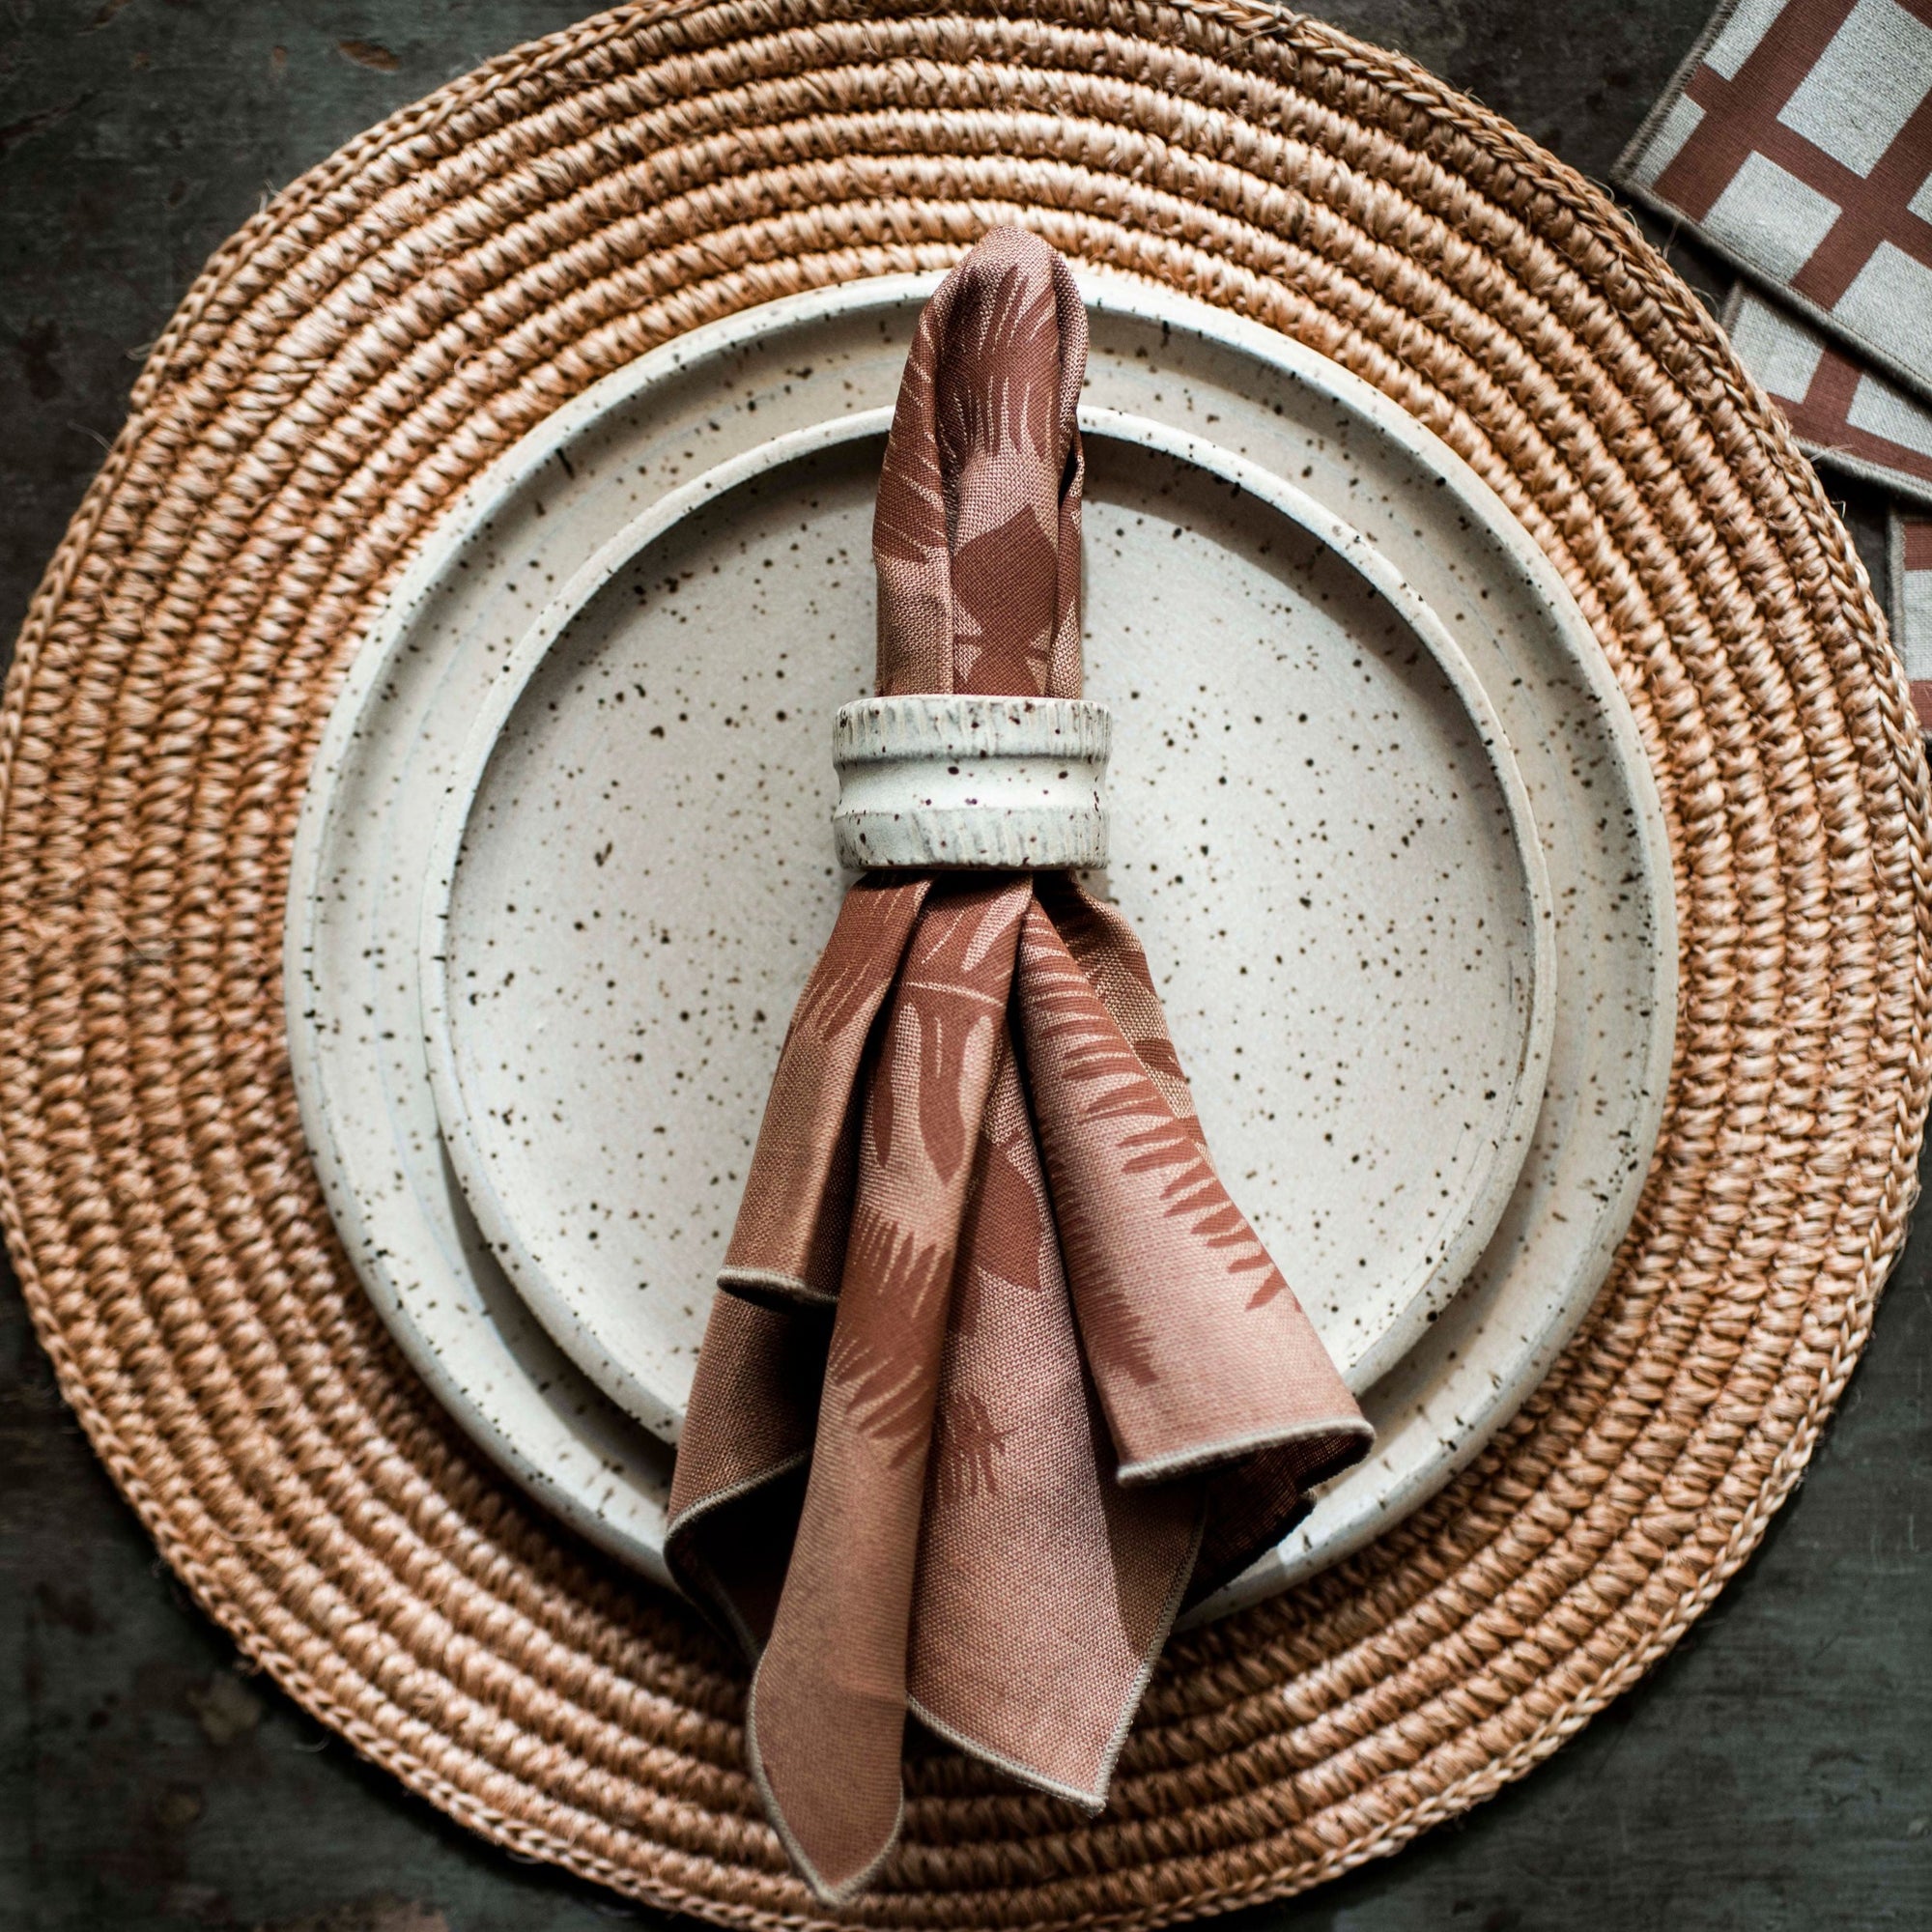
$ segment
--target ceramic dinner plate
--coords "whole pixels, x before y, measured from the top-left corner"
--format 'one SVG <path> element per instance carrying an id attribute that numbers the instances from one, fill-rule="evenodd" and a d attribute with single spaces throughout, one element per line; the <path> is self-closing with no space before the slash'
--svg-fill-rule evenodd
<path id="1" fill-rule="evenodd" d="M 1355 1389 L 1367 1388 L 1406 1355 L 1482 1254 L 1512 1194 L 1542 1099 L 1553 1019 L 1554 920 L 1527 792 L 1493 710 L 1446 629 L 1384 556 L 1289 481 L 1169 424 L 1088 409 L 1087 692 L 1117 715 L 1110 787 L 1118 890 L 1144 897 L 1154 967 L 1199 980 L 1191 1048 L 1227 1071 L 1208 1109 L 1218 1161 Z M 508 1275 L 559 1345 L 614 1402 L 668 1440 L 678 1435 L 724 1244 L 786 1015 L 848 881 L 829 868 L 829 719 L 867 674 L 874 633 L 869 531 L 888 412 L 841 415 L 742 454 L 663 500 L 612 542 L 537 619 L 477 717 L 454 779 L 425 885 L 421 988 L 439 1119 L 467 1200 Z"/>
<path id="2" fill-rule="evenodd" d="M 676 490 L 781 436 L 893 402 L 915 317 L 934 278 L 910 276 L 799 297 L 693 333 L 609 379 L 537 428 L 454 506 L 370 630 L 325 734 L 294 852 L 286 963 L 291 1041 L 304 1122 L 347 1248 L 403 1348 L 460 1421 L 512 1472 L 585 1534 L 660 1578 L 667 1449 L 549 1341 L 489 1252 L 443 1153 L 421 1027 L 417 940 L 436 827 L 473 724 L 517 643 L 605 547 Z M 1393 405 L 1317 355 L 1238 319 L 1136 284 L 1093 279 L 1089 403 L 1196 435 L 1289 482 L 1359 534 L 1442 621 L 1492 705 L 1529 794 L 1556 915 L 1548 1071 L 1526 1155 L 1489 1243 L 1435 1321 L 1365 1396 L 1378 1450 L 1213 1607 L 1252 1599 L 1352 1549 L 1413 1507 L 1472 1456 L 1550 1363 L 1600 1285 L 1642 1181 L 1662 1103 L 1674 1013 L 1675 946 L 1666 835 L 1634 725 L 1580 615 L 1525 532 L 1456 457 Z M 1126 682 L 1116 762 L 1117 862 L 1107 882 L 1162 965 L 1164 1000 L 1224 1171 L 1251 1210 L 1271 1191 L 1258 1122 L 1300 1119 L 1316 1096 L 1279 1042 L 1296 1008 L 1253 985 L 1257 956 L 1293 991 L 1290 933 L 1256 938 L 1208 912 L 1242 862 L 1214 838 L 1236 768 L 1263 782 L 1296 751 L 1284 722 L 1254 725 L 1238 680 L 1192 691 Z M 866 688 L 868 620 L 841 665 L 795 660 L 775 617 L 773 685 L 647 719 L 643 725 L 762 734 L 775 773 L 824 760 L 817 798 L 771 803 L 770 819 L 823 837 L 831 707 Z M 786 1009 L 824 935 L 803 888 L 774 966 L 772 999 L 747 993 L 733 1016 L 775 1058 Z M 1175 757 L 1147 767 L 1163 817 L 1184 824 L 1189 773 L 1213 781 L 1202 837 L 1135 858 L 1133 743 Z M 678 920 L 729 947 L 771 946 L 738 882 L 695 885 L 680 875 Z M 686 1240 L 722 1248 L 734 1200 L 731 1167 L 691 1176 Z M 1143 538 L 1133 515 L 1088 520 L 1089 583 Z M 755 1128 L 762 1075 L 716 1104 L 741 1113 L 745 1151 Z M 813 881 L 827 922 L 837 893 L 828 839 Z M 1291 1241 L 1272 1232 L 1313 1309 L 1322 1307 Z M 690 807 L 662 833 L 663 849 L 697 838 Z M 1097 633 L 1088 662 L 1096 689 L 1116 676 Z M 864 545 L 838 564 L 870 594 Z M 1190 749 L 1218 737 L 1231 741 L 1224 767 Z M 1103 458 L 1095 463 L 1094 501 L 1115 503 Z M 683 1069 L 696 1088 L 708 1072 L 696 1051 Z"/>

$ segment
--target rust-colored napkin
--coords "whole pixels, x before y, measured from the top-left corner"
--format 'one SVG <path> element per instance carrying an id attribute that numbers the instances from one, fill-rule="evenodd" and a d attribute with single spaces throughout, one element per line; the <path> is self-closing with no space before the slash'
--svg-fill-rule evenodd
<path id="1" fill-rule="evenodd" d="M 1214 1175 L 1144 955 L 1124 922 L 1062 873 L 868 874 L 853 887 L 787 1033 L 699 1363 L 673 1483 L 668 1556 L 682 1583 L 727 1619 L 758 1660 L 746 1724 L 751 1766 L 775 1826 L 804 1875 L 829 1900 L 850 1895 L 870 1878 L 898 1831 L 905 1716 L 1035 1786 L 1096 1810 L 1149 1672 L 1179 1607 L 1236 1575 L 1305 1512 L 1307 1491 L 1363 1455 L 1371 1434 L 1287 1283 Z M 990 233 L 934 294 L 916 331 L 886 455 L 875 518 L 880 693 L 1079 696 L 1081 453 L 1074 411 L 1085 366 L 1086 317 L 1066 264 L 1034 237 Z"/>

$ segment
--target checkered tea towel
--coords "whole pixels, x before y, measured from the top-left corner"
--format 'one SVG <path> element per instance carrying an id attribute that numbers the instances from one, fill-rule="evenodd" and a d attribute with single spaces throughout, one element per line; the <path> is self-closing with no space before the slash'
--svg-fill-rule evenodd
<path id="1" fill-rule="evenodd" d="M 1851 356 L 1809 325 L 1740 282 L 1724 307 L 1722 321 L 1739 358 L 1785 414 L 1803 450 L 1820 463 L 1932 507 L 1932 409 Z"/>
<path id="2" fill-rule="evenodd" d="M 1915 709 L 1922 727 L 1932 733 L 1932 517 L 1892 512 L 1889 534 L 1889 611 L 1893 641 L 1905 664 Z"/>
<path id="3" fill-rule="evenodd" d="M 1619 183 L 1670 218 L 1682 220 L 1744 272 L 1925 398 L 1932 394 L 1932 0 L 1726 0 L 1615 168 Z"/>

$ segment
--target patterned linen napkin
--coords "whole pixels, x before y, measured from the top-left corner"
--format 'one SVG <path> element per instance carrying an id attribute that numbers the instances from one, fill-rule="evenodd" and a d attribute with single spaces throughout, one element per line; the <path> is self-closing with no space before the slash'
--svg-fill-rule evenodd
<path id="1" fill-rule="evenodd" d="M 668 1556 L 682 1584 L 732 1627 L 757 1662 L 745 1725 L 749 1762 L 772 1821 L 803 1875 L 829 1901 L 869 1881 L 898 1833 L 905 1717 L 1040 1790 L 1099 1809 L 1128 1723 L 1177 1610 L 1230 1579 L 1306 1513 L 1310 1489 L 1361 1458 L 1372 1435 L 1290 1287 L 1214 1174 L 1145 956 L 1124 922 L 1067 874 L 869 873 L 852 888 L 786 1037 L 705 1340 L 675 1469 Z M 873 530 L 879 595 L 878 693 L 1079 696 L 1081 450 L 1074 413 L 1085 366 L 1086 317 L 1068 268 L 1037 238 L 990 233 L 934 294 L 916 330 L 885 458 Z"/>
<path id="2" fill-rule="evenodd" d="M 1889 528 L 1889 611 L 1892 639 L 1905 666 L 1915 710 L 1922 728 L 1932 733 L 1932 516 L 1892 512 Z"/>
<path id="3" fill-rule="evenodd" d="M 1849 355 L 1814 328 L 1740 282 L 1725 305 L 1722 320 L 1739 359 L 1781 409 L 1802 447 L 1818 462 L 1932 506 L 1932 409 Z"/>
<path id="4" fill-rule="evenodd" d="M 1932 395 L 1932 0 L 1726 0 L 1615 168 L 1618 182 L 1671 218 L 1685 220 L 1720 255 L 1922 397 Z"/>

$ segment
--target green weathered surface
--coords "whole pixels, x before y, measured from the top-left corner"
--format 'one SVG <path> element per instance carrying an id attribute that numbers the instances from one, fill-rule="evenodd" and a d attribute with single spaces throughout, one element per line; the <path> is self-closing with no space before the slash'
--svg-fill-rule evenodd
<path id="1" fill-rule="evenodd" d="M 1743 1576 L 1669 1662 L 1521 1786 L 1412 1848 L 1305 1901 L 1236 1921 L 1360 1932 L 1530 1932 L 1530 1928 L 1696 1932 L 1932 1926 L 1932 1503 L 1925 1363 L 1932 1354 L 1932 1237 L 1920 1235 L 1889 1292 L 1869 1353 L 1804 1487 Z M 265 1926 L 286 1932 L 584 1932 L 613 1918 L 647 1917 L 476 1843 L 364 1766 L 264 1682 L 236 1674 L 232 1651 L 171 1579 L 64 1409 L 9 1281 L 0 1306 L 0 1932 Z M 206 255 L 270 191 L 395 106 L 517 42 L 567 23 L 571 9 L 535 0 L 3 0 L 0 43 L 0 636 L 12 637 L 37 576 L 121 417 L 137 362 Z M 1700 25 L 1704 0 L 1350 0 L 1325 11 L 1354 32 L 1406 48 L 1600 179 Z M 1852 505 L 1862 547 L 1875 562 L 1873 503 Z M 1681 266 L 1709 288 L 1708 269 L 1679 248 Z"/>

